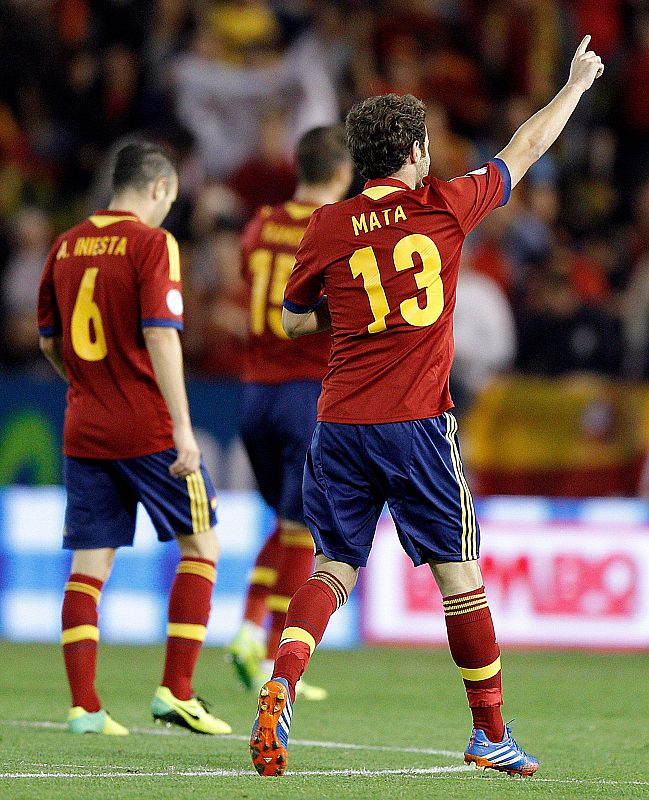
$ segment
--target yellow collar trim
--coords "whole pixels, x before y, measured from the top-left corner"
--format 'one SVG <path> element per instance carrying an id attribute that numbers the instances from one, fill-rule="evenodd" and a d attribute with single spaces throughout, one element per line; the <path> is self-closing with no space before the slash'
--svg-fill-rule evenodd
<path id="1" fill-rule="evenodd" d="M 89 221 L 96 227 L 101 229 L 122 221 L 137 221 L 137 217 L 133 215 L 117 215 L 113 216 L 105 215 L 94 215 L 89 217 Z"/>
<path id="2" fill-rule="evenodd" d="M 405 191 L 405 189 L 401 187 L 389 186 L 374 186 L 366 189 L 361 193 L 373 200 L 378 200 L 382 199 L 388 195 L 395 192 Z"/>
<path id="3" fill-rule="evenodd" d="M 298 220 L 304 219 L 310 217 L 317 208 L 315 205 L 304 205 L 291 201 L 285 203 L 284 207 L 289 216 L 293 219 Z"/>

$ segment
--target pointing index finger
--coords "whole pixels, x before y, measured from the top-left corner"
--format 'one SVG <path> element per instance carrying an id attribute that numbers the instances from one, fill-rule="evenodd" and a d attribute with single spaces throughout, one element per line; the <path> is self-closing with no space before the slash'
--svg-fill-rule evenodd
<path id="1" fill-rule="evenodd" d="M 591 39 L 591 35 L 589 34 L 583 38 L 578 47 L 575 54 L 577 56 L 584 54 Z"/>

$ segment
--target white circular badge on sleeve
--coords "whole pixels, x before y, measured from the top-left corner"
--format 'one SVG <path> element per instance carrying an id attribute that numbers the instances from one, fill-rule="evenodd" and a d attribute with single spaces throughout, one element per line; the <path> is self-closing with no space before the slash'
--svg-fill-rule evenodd
<path id="1" fill-rule="evenodd" d="M 178 289 L 170 289 L 166 296 L 166 302 L 168 307 L 172 314 L 179 316 L 183 313 L 183 301 L 181 293 Z"/>

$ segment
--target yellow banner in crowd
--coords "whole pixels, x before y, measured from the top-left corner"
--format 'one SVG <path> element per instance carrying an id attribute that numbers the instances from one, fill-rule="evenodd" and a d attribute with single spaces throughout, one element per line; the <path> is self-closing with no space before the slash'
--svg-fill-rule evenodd
<path id="1" fill-rule="evenodd" d="M 548 471 L 615 467 L 637 460 L 649 446 L 649 386 L 609 380 L 592 376 L 549 379 L 511 376 L 497 379 L 483 392 L 462 422 L 463 454 L 467 466 L 473 470 L 524 471 Z"/>

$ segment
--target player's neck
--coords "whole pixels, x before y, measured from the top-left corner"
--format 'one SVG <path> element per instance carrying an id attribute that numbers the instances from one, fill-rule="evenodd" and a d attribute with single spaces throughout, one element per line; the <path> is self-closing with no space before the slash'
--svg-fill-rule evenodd
<path id="1" fill-rule="evenodd" d="M 295 201 L 309 205 L 319 207 L 323 205 L 337 202 L 340 198 L 339 191 L 325 184 L 319 185 L 313 185 L 299 184 L 293 197 Z"/>
<path id="2" fill-rule="evenodd" d="M 148 214 L 148 208 L 145 201 L 136 194 L 128 192 L 124 192 L 114 196 L 108 206 L 108 210 L 116 210 L 132 214 L 138 217 L 141 221 L 146 221 Z"/>
<path id="3" fill-rule="evenodd" d="M 411 189 L 415 189 L 417 186 L 417 172 L 414 164 L 406 164 L 401 169 L 389 176 L 389 179 L 401 181 Z"/>

